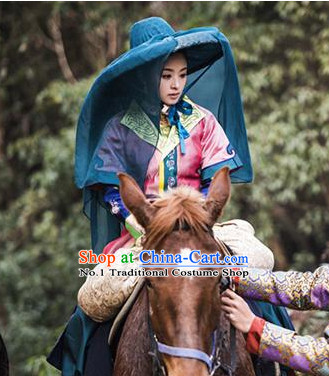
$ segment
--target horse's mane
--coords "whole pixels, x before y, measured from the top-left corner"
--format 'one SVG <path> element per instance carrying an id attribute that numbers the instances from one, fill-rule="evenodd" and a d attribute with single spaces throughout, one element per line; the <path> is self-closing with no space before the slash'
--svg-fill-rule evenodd
<path id="1" fill-rule="evenodd" d="M 203 207 L 204 201 L 202 194 L 191 187 L 186 186 L 182 186 L 170 191 L 165 192 L 162 196 L 153 203 L 153 206 L 158 209 L 155 216 L 152 218 L 151 223 L 148 227 L 147 236 L 147 244 L 156 244 L 172 232 L 177 225 L 177 223 L 180 229 L 187 225 L 193 233 L 201 233 L 208 229 L 209 215 Z"/>

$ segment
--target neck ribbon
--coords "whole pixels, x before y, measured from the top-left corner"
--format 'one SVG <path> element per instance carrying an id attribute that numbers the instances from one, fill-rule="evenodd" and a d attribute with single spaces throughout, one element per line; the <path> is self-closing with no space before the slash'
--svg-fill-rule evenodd
<path id="1" fill-rule="evenodd" d="M 193 109 L 191 104 L 181 98 L 175 105 L 170 106 L 168 115 L 168 119 L 171 126 L 176 126 L 178 133 L 181 150 L 181 153 L 184 154 L 186 153 L 185 141 L 184 140 L 188 138 L 190 136 L 188 131 L 185 129 L 180 120 L 180 116 L 178 112 L 178 111 L 185 115 L 189 115 L 192 114 Z"/>

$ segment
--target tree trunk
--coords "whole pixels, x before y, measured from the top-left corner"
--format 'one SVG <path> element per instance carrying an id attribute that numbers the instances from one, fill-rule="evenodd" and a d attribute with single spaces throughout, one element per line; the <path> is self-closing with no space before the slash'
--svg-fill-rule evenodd
<path id="1" fill-rule="evenodd" d="M 76 80 L 70 67 L 66 56 L 65 51 L 62 35 L 61 28 L 61 22 L 60 15 L 61 14 L 57 13 L 49 20 L 48 25 L 49 31 L 51 35 L 53 43 L 53 48 L 57 56 L 60 68 L 65 78 L 68 82 L 72 84 L 76 83 Z"/>
<path id="2" fill-rule="evenodd" d="M 116 19 L 110 19 L 107 25 L 107 33 L 106 31 L 107 37 L 107 48 L 106 55 L 107 63 L 111 61 L 115 58 L 117 57 L 118 49 L 118 23 Z"/>

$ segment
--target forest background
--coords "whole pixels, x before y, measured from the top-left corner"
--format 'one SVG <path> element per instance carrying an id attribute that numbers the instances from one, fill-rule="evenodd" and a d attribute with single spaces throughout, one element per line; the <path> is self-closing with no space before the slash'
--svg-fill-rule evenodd
<path id="1" fill-rule="evenodd" d="M 92 82 L 101 69 L 129 47 L 129 27 L 133 22 L 148 16 L 163 16 L 177 29 L 211 25 L 219 28 L 230 40 L 238 68 L 255 176 L 253 184 L 234 187 L 224 220 L 235 217 L 249 220 L 254 226 L 258 235 L 275 253 L 276 269 L 312 270 L 328 256 L 329 204 L 329 2 L 260 2 L 0 2 L 0 9 L 0 329 L 8 349 L 12 375 L 58 375 L 57 371 L 46 364 L 45 358 L 70 315 L 75 304 L 77 291 L 82 282 L 78 275 L 78 250 L 90 248 L 89 224 L 82 212 L 81 192 L 75 187 L 73 177 L 76 122 L 82 102 Z M 300 332 L 320 335 L 324 322 L 329 319 L 324 313 L 293 315 Z"/>

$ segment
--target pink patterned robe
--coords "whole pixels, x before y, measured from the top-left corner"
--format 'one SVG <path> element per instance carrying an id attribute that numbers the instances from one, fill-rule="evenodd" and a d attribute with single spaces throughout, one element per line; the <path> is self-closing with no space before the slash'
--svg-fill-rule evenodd
<path id="1" fill-rule="evenodd" d="M 186 155 L 181 153 L 176 127 L 170 127 L 166 116 L 162 113 L 160 128 L 160 134 L 157 148 L 149 164 L 144 186 L 144 193 L 147 195 L 158 195 L 164 190 L 163 171 L 163 162 L 166 156 L 176 148 L 177 152 L 177 185 L 187 185 L 199 190 L 201 189 L 202 181 L 211 179 L 215 172 L 225 166 L 229 167 L 230 170 L 234 170 L 242 166 L 240 159 L 231 145 L 225 133 L 213 114 L 207 110 L 195 104 L 187 98 L 184 99 L 193 105 L 192 115 L 187 115 L 181 114 L 181 122 L 190 135 L 185 141 L 186 149 Z M 120 237 L 111 242 L 105 247 L 103 252 L 107 254 L 115 251 L 120 248 L 128 248 L 134 244 L 134 239 L 125 229 Z"/>

